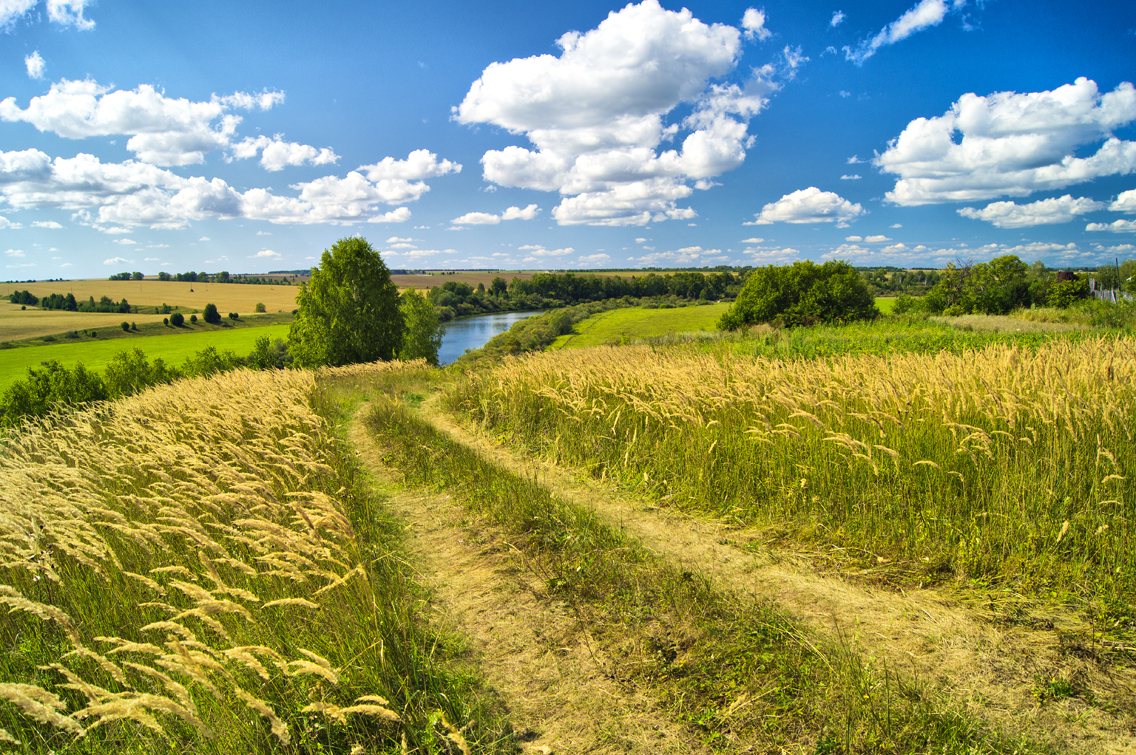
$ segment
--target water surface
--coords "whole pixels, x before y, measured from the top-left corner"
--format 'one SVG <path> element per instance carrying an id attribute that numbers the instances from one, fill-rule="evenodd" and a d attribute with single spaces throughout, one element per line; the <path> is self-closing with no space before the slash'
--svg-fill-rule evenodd
<path id="1" fill-rule="evenodd" d="M 485 345 L 493 336 L 506 331 L 516 322 L 541 313 L 539 310 L 527 312 L 510 312 L 479 315 L 456 319 L 446 323 L 438 355 L 440 365 L 445 365 L 454 362 L 468 349 L 478 349 Z"/>

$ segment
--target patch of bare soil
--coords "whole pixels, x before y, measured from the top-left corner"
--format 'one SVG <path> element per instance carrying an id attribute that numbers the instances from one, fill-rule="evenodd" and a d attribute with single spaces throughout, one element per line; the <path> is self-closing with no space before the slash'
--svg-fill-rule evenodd
<path id="1" fill-rule="evenodd" d="M 392 494 L 389 507 L 407 523 L 409 541 L 421 582 L 434 589 L 432 606 L 440 622 L 468 639 L 476 664 L 509 707 L 512 723 L 525 753 L 700 753 L 706 750 L 679 725 L 672 722 L 647 693 L 616 679 L 615 666 L 591 639 L 588 625 L 578 620 L 569 607 L 545 594 L 543 582 L 524 566 L 523 558 L 492 526 L 468 520 L 463 508 L 447 495 Z M 349 437 L 366 467 L 379 479 L 392 479 L 374 442 L 362 425 L 365 406 L 350 425 Z"/>
<path id="2" fill-rule="evenodd" d="M 440 430 L 517 474 L 536 479 L 562 497 L 593 508 L 614 525 L 622 527 L 659 555 L 713 579 L 721 587 L 770 600 L 817 630 L 846 641 L 856 651 L 945 694 L 977 716 L 1008 733 L 1016 731 L 1074 753 L 1136 754 L 1136 674 L 1130 654 L 1126 662 L 1112 663 L 1108 656 L 1062 641 L 1063 632 L 1088 630 L 1072 617 L 1054 615 L 1017 622 L 995 622 L 991 614 L 963 606 L 941 590 L 875 588 L 816 570 L 808 560 L 762 546 L 759 533 L 729 527 L 713 518 L 692 516 L 653 504 L 571 470 L 513 452 L 460 425 L 440 410 L 435 400 L 426 401 L 421 415 Z"/>

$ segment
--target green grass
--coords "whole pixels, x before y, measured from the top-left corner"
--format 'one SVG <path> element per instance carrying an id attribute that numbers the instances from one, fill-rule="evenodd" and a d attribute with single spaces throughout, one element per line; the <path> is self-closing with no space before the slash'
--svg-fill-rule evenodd
<path id="1" fill-rule="evenodd" d="M 673 334 L 715 330 L 719 318 L 731 305 L 727 303 L 666 309 L 622 308 L 598 314 L 576 324 L 573 333 L 561 336 L 554 341 L 549 350 L 625 343 Z"/>
<path id="2" fill-rule="evenodd" d="M 103 340 L 85 339 L 81 341 L 0 350 L 0 391 L 6 390 L 12 383 L 25 377 L 27 368 L 40 366 L 41 362 L 55 360 L 70 368 L 81 361 L 87 368 L 101 373 L 115 353 L 135 347 L 141 348 L 150 360 L 160 356 L 168 365 L 180 366 L 185 359 L 209 345 L 220 351 L 229 350 L 241 356 L 250 352 L 256 339 L 261 336 L 267 336 L 272 340 L 288 337 L 289 325 L 278 324 L 261 327 L 230 328 L 200 332 L 179 332 L 175 335 L 135 336 Z"/>
<path id="3" fill-rule="evenodd" d="M 875 304 L 881 313 L 886 315 L 892 313 L 895 307 L 896 297 L 875 297 Z"/>

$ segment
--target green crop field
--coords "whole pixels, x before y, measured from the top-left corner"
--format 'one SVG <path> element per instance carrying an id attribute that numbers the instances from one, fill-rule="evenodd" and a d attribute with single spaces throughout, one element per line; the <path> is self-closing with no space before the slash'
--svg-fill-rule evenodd
<path id="1" fill-rule="evenodd" d="M 210 345 L 219 351 L 230 350 L 242 356 L 251 351 L 256 338 L 266 334 L 271 340 L 287 337 L 289 325 L 281 324 L 258 328 L 254 327 L 168 336 L 143 336 L 102 341 L 89 341 L 0 350 L 0 390 L 4 390 L 15 381 L 25 377 L 27 367 L 36 367 L 47 360 L 55 360 L 69 367 L 81 362 L 87 367 L 101 372 L 115 353 L 137 346 L 143 350 L 148 358 L 160 357 L 168 364 L 178 366 L 188 357 Z"/>
<path id="2" fill-rule="evenodd" d="M 573 333 L 559 337 L 551 346 L 550 350 L 622 343 L 671 334 L 715 330 L 719 318 L 730 307 L 729 303 L 668 309 L 625 308 L 606 311 L 582 321 L 575 326 Z"/>
<path id="3" fill-rule="evenodd" d="M 876 306 L 882 314 L 891 314 L 895 308 L 896 298 L 894 297 L 877 297 L 874 302 Z"/>

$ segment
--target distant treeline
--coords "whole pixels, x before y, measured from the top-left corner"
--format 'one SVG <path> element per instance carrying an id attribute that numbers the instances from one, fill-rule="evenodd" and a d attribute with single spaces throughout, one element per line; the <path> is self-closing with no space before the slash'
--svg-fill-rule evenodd
<path id="1" fill-rule="evenodd" d="M 71 292 L 65 295 L 54 293 L 40 299 L 26 290 L 14 292 L 8 296 L 10 303 L 28 306 L 38 306 L 43 309 L 77 312 L 120 313 L 137 313 L 138 308 L 131 306 L 125 298 L 120 301 L 115 301 L 104 295 L 96 302 L 92 295 L 87 301 L 79 302 Z"/>
<path id="2" fill-rule="evenodd" d="M 428 299 L 434 305 L 440 319 L 447 320 L 460 316 L 489 312 L 555 308 L 583 303 L 621 299 L 673 298 L 677 300 L 717 300 L 734 298 L 742 285 L 742 277 L 732 272 L 703 273 L 699 272 L 678 272 L 662 275 L 655 273 L 634 277 L 539 273 L 526 280 L 514 276 L 510 282 L 499 276 L 494 278 L 488 288 L 482 282 L 475 288 L 466 283 L 451 281 L 429 288 Z"/>
<path id="3" fill-rule="evenodd" d="M 259 276 L 239 274 L 231 274 L 227 271 L 223 271 L 213 274 L 202 272 L 191 271 L 173 274 L 163 271 L 158 273 L 158 281 L 178 281 L 185 282 L 253 284 L 258 285 L 292 285 L 292 280 L 288 278 L 272 278 Z M 134 272 L 121 272 L 108 277 L 113 281 L 137 281 L 145 279 L 143 273 L 136 271 Z"/>

